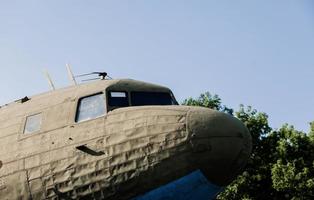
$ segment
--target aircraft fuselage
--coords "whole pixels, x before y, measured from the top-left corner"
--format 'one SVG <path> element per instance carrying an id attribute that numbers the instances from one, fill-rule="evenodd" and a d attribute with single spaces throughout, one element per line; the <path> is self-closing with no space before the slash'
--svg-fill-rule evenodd
<path id="1" fill-rule="evenodd" d="M 145 194 L 157 188 L 161 187 L 197 171 L 202 173 L 210 183 L 218 188 L 230 183 L 241 171 L 248 160 L 251 150 L 251 137 L 246 127 L 234 117 L 211 109 L 178 105 L 170 89 L 157 85 L 126 79 L 119 80 L 103 80 L 53 91 L 8 104 L 0 109 L 0 199 L 122 199 L 143 198 Z"/>

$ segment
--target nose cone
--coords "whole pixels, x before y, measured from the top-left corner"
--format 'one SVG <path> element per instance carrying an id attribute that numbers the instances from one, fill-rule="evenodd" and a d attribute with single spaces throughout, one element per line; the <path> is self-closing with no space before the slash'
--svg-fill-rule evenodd
<path id="1" fill-rule="evenodd" d="M 209 109 L 203 108 L 192 108 L 189 112 L 187 118 L 187 128 L 191 138 L 190 142 L 192 146 L 193 156 L 193 161 L 202 171 L 207 177 L 209 181 L 222 186 L 226 185 L 232 181 L 243 169 L 247 162 L 251 153 L 252 145 L 251 136 L 248 130 L 241 121 L 230 115 Z"/>

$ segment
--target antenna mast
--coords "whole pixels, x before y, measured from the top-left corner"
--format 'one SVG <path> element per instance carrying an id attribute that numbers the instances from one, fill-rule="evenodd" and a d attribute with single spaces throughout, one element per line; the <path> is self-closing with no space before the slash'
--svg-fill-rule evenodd
<path id="1" fill-rule="evenodd" d="M 55 87 L 53 82 L 47 70 L 45 68 L 44 73 L 44 74 L 46 78 L 51 89 L 51 90 L 55 90 Z"/>
<path id="2" fill-rule="evenodd" d="M 71 71 L 71 66 L 68 64 L 66 64 L 67 71 L 68 73 L 68 77 L 70 81 L 70 83 L 71 81 L 73 85 L 77 85 L 77 83 L 73 74 L 72 69 Z"/>

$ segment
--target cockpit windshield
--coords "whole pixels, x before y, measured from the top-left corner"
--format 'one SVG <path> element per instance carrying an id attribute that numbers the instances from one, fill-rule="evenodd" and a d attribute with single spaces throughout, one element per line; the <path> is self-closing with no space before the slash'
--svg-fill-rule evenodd
<path id="1" fill-rule="evenodd" d="M 155 105 L 174 105 L 176 104 L 170 94 L 171 93 L 163 92 L 131 92 L 131 102 L 132 106 L 136 106 Z"/>
<path id="2" fill-rule="evenodd" d="M 171 93 L 167 92 L 159 92 L 135 91 L 131 92 L 117 91 L 109 91 L 108 94 L 108 111 L 123 107 L 134 106 L 156 105 L 177 105 L 177 103 L 174 98 L 173 98 Z"/>
<path id="3" fill-rule="evenodd" d="M 109 92 L 108 105 L 111 107 L 125 107 L 129 106 L 128 93 L 126 92 L 118 91 L 120 92 L 115 92 L 111 91 L 113 92 Z"/>

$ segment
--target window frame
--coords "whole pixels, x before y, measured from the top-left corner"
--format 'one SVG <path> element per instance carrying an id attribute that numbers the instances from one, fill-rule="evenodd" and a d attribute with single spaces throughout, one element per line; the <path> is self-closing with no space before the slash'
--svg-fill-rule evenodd
<path id="1" fill-rule="evenodd" d="M 107 90 L 106 93 L 106 98 L 107 112 L 113 111 L 114 109 L 109 111 L 109 108 L 113 108 L 112 107 L 116 109 L 118 108 L 122 108 L 131 107 L 132 105 L 131 106 L 130 92 L 125 90 Z M 120 107 L 114 106 L 110 106 L 109 103 L 109 98 L 111 98 L 111 94 L 110 93 L 112 92 L 122 92 L 126 94 L 126 97 L 128 101 L 128 106 Z"/>
<path id="2" fill-rule="evenodd" d="M 130 91 L 130 97 L 129 102 L 130 100 L 130 106 L 171 106 L 169 105 L 134 105 L 132 99 L 132 93 L 137 93 L 135 92 L 144 93 L 160 93 L 169 94 L 170 97 L 173 104 L 171 104 L 172 106 L 177 105 L 178 105 L 178 103 L 174 97 L 173 93 L 170 91 L 147 91 L 133 90 L 135 91 Z"/>
<path id="3" fill-rule="evenodd" d="M 18 137 L 18 141 L 23 140 L 27 138 L 36 136 L 36 135 L 44 133 L 46 131 L 45 129 L 46 113 L 44 109 L 41 111 L 31 112 L 24 115 L 23 116 L 19 123 L 20 123 L 20 125 Z M 41 114 L 41 125 L 39 130 L 31 133 L 24 133 L 24 131 L 26 127 L 27 118 L 30 116 L 39 115 L 37 114 Z"/>
<path id="4" fill-rule="evenodd" d="M 43 120 L 43 116 L 41 112 L 38 113 L 34 114 L 33 114 L 26 116 L 24 124 L 23 133 L 23 134 L 28 135 L 36 133 L 41 131 L 42 130 Z M 34 117 L 35 116 L 40 116 L 40 120 L 39 123 L 40 121 L 39 125 L 39 129 L 32 132 L 28 132 L 28 133 L 25 132 L 26 130 L 28 120 L 30 117 Z"/>
<path id="5" fill-rule="evenodd" d="M 105 92 L 101 91 L 102 92 L 98 92 L 91 94 L 82 96 L 77 99 L 75 107 L 74 116 L 74 124 L 78 124 L 86 122 L 97 119 L 103 117 L 107 114 L 107 107 L 106 96 Z M 91 119 L 89 119 L 78 121 L 77 120 L 79 112 L 78 112 L 81 100 L 85 98 L 92 97 L 92 96 L 96 96 L 97 95 L 101 95 L 103 96 L 102 100 L 103 98 L 104 106 L 104 113 L 101 115 Z"/>
<path id="6" fill-rule="evenodd" d="M 25 116 L 24 119 L 25 117 L 23 124 L 24 124 L 23 127 L 22 134 L 25 135 L 30 135 L 41 132 L 42 131 L 43 123 L 43 114 L 42 112 L 39 112 L 31 114 Z M 27 133 L 25 132 L 27 124 L 29 117 L 35 116 L 39 115 L 40 115 L 40 125 L 38 130 L 31 132 Z"/>

